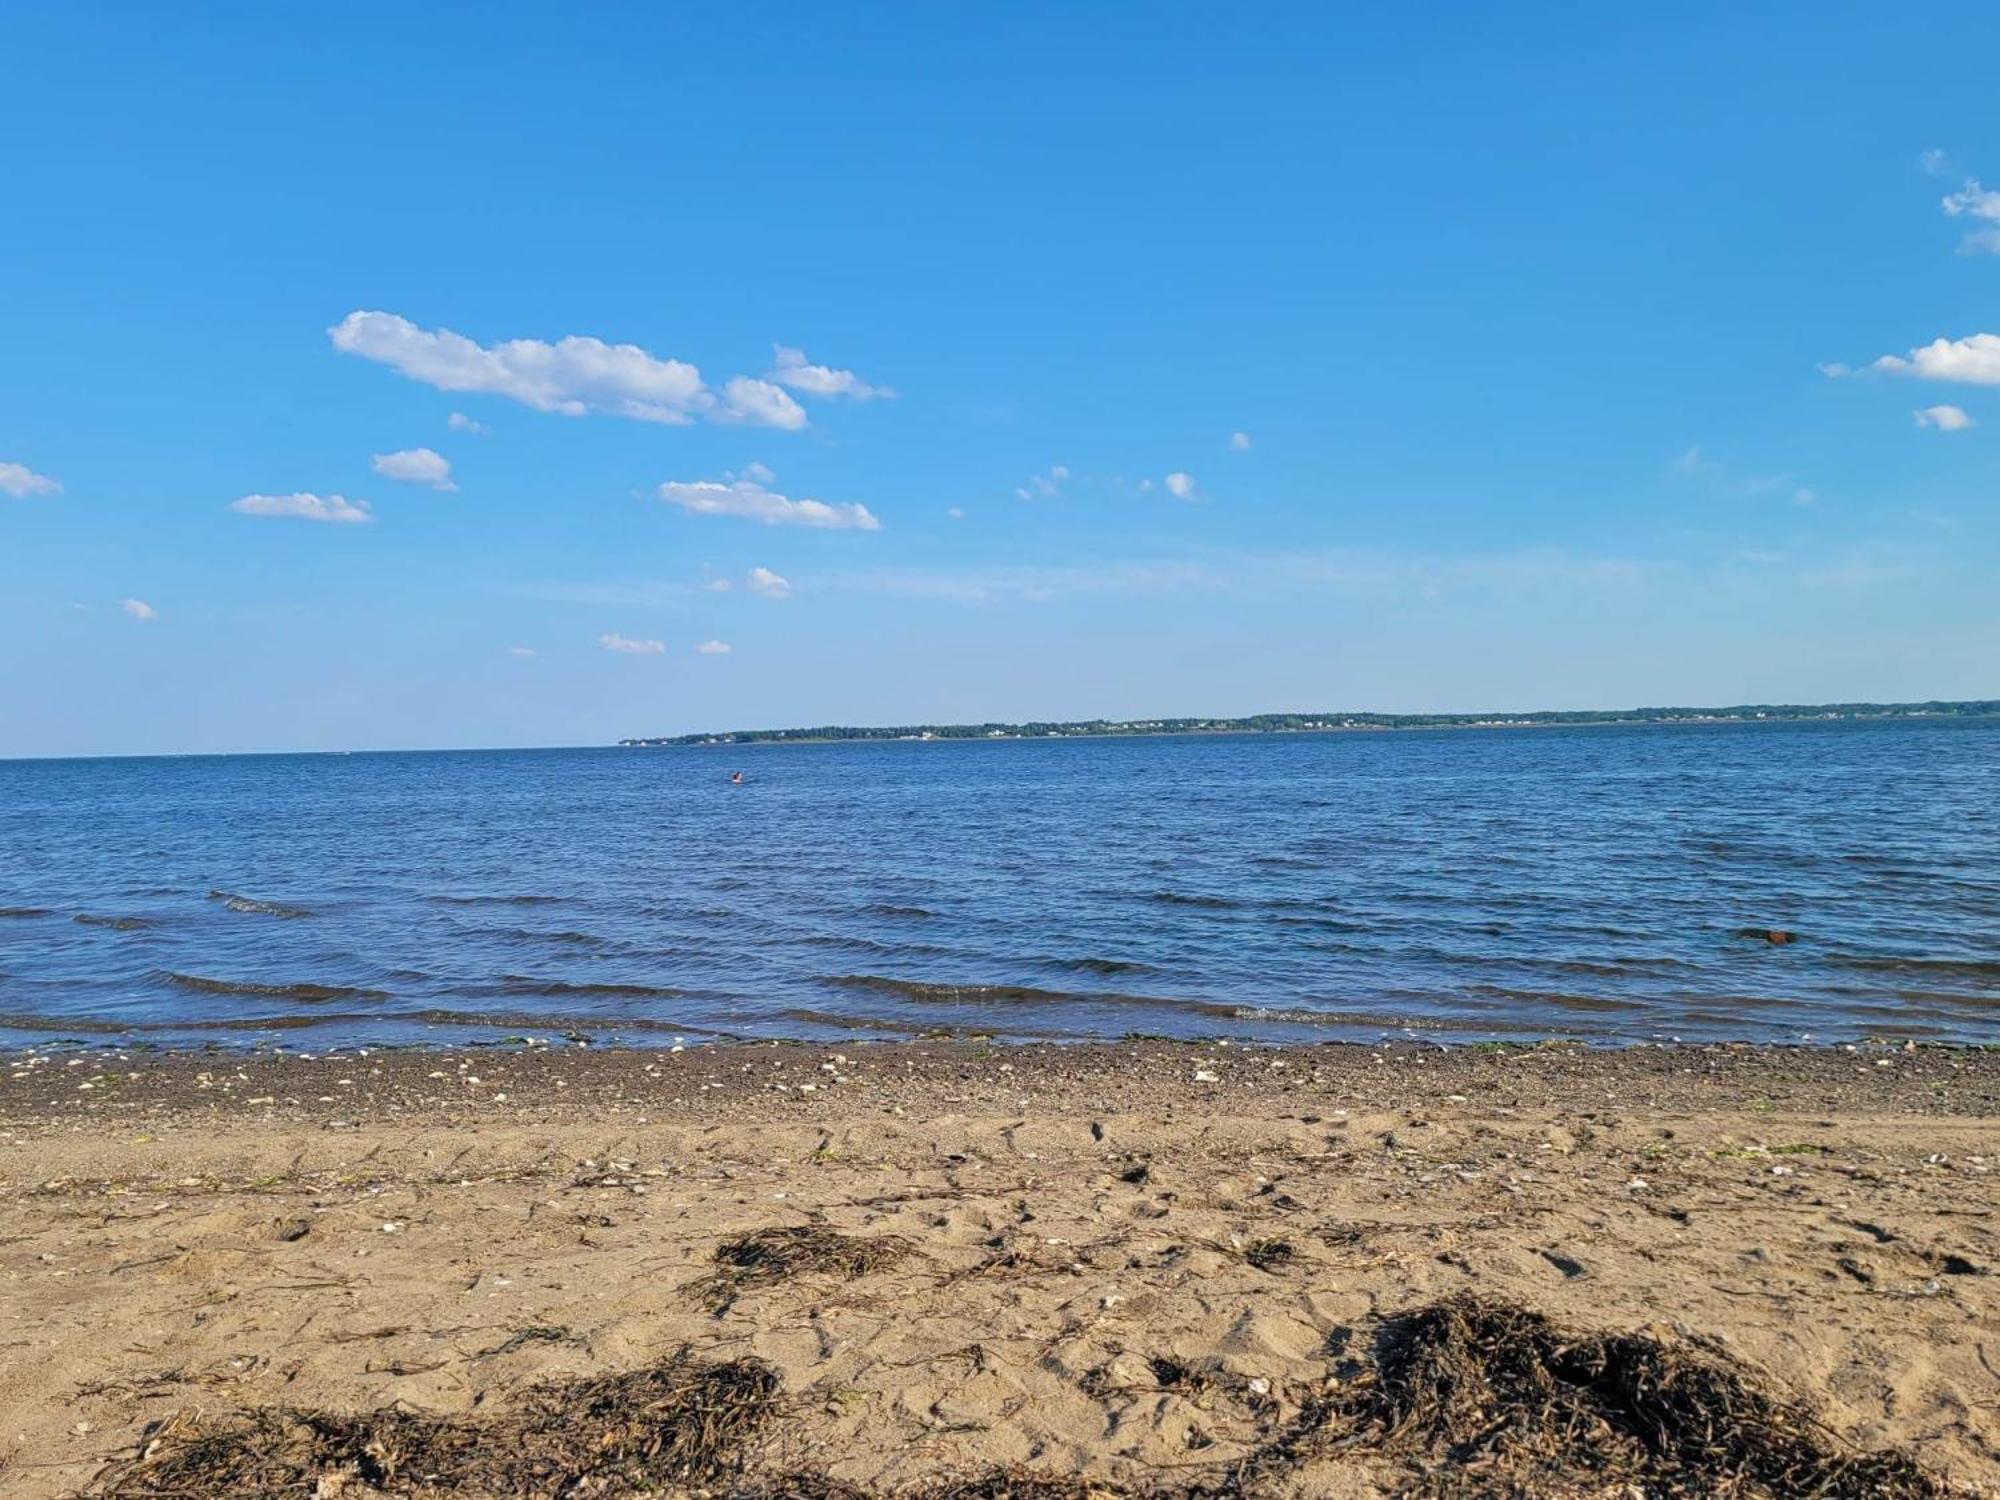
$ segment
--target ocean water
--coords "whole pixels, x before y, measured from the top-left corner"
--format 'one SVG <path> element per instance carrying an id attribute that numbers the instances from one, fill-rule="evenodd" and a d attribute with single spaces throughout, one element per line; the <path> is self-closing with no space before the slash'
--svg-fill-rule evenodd
<path id="1" fill-rule="evenodd" d="M 584 1035 L 601 1042 L 972 1033 L 1007 1037 L 1232 1036 L 1250 1039 L 1499 1038 L 1846 1040 L 1872 1035 L 2000 1042 L 2000 720 L 1074 740 L 0 762 L 0 1046 L 52 1040 L 324 1046 Z M 1745 928 L 1795 931 L 1788 945 L 1740 935 Z"/>

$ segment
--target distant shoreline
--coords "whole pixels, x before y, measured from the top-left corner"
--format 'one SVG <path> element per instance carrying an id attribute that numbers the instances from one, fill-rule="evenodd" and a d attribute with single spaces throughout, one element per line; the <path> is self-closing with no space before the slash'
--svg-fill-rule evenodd
<path id="1" fill-rule="evenodd" d="M 1247 734 L 1367 733 L 1399 730 L 1564 728 L 1615 725 L 1693 725 L 1976 718 L 2000 715 L 2000 700 L 1943 700 L 1911 703 L 1772 704 L 1719 707 L 1672 707 L 1515 713 L 1409 714 L 1346 712 L 1253 715 L 1240 718 L 1185 717 L 1123 720 L 1041 721 L 883 726 L 834 726 L 722 731 L 622 738 L 616 745 L 627 748 L 684 748 L 861 741 L 920 742 L 1130 738 Z"/>

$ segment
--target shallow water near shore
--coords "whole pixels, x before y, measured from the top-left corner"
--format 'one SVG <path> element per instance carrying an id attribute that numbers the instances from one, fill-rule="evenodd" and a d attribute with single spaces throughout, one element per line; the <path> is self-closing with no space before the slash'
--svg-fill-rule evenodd
<path id="1" fill-rule="evenodd" d="M 1013 1037 L 1230 1036 L 1277 1041 L 1417 1034 L 1447 1041 L 1568 1035 L 1598 1041 L 1899 1037 L 2000 1041 L 2000 720 L 1954 720 L 1004 742 L 857 743 L 690 750 L 622 749 L 0 762 L 0 1045 L 52 1039 L 330 1043 L 456 1042 L 572 1030 L 625 1042 L 961 1032 Z"/>

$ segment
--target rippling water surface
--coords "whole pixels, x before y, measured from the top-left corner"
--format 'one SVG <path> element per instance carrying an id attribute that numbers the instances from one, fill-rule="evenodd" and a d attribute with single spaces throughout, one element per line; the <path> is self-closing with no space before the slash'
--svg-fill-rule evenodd
<path id="1" fill-rule="evenodd" d="M 64 1037 L 189 1042 L 459 1041 L 578 1031 L 601 1041 L 966 1032 L 1008 1036 L 1233 1035 L 1271 1040 L 1418 1033 L 1449 1040 L 1580 1035 L 1599 1040 L 1909 1036 L 2000 1041 L 2000 720 L 1017 742 L 861 743 L 726 750 L 604 750 L 0 762 L 0 1045 Z M 1798 934 L 1782 947 L 1741 932 L 1771 927 Z"/>

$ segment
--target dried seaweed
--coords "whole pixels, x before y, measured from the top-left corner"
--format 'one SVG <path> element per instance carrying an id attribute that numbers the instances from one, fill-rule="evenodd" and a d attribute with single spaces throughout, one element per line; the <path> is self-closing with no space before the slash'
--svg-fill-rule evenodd
<path id="1" fill-rule="evenodd" d="M 1563 1329 L 1532 1309 L 1467 1295 L 1417 1309 L 1387 1323 L 1378 1342 L 1374 1375 L 1355 1389 L 1334 1391 L 1304 1417 L 1304 1427 L 1346 1434 L 1340 1446 L 1366 1446 L 1412 1461 L 1426 1471 L 1403 1492 L 1410 1495 L 1518 1497 L 1645 1494 L 1650 1497 L 1815 1497 L 1819 1500 L 1931 1500 L 1945 1493 L 1941 1483 L 1901 1451 L 1862 1452 L 1845 1443 L 1800 1405 L 1767 1394 L 1706 1350 L 1669 1344 L 1642 1334 L 1585 1334 Z"/>
<path id="2" fill-rule="evenodd" d="M 86 1493 L 102 1500 L 165 1500 L 169 1497 L 230 1496 L 234 1500 L 289 1500 L 344 1490 L 390 1496 L 547 1497 L 646 1493 L 666 1485 L 705 1482 L 731 1469 L 741 1445 L 774 1411 L 780 1379 L 770 1367 L 752 1358 L 711 1364 L 683 1356 L 608 1376 L 545 1382 L 529 1388 L 505 1416 L 482 1419 L 448 1417 L 391 1407 L 355 1414 L 296 1407 L 255 1408 L 217 1417 L 181 1412 L 152 1428 L 136 1457 L 113 1464 Z"/>

